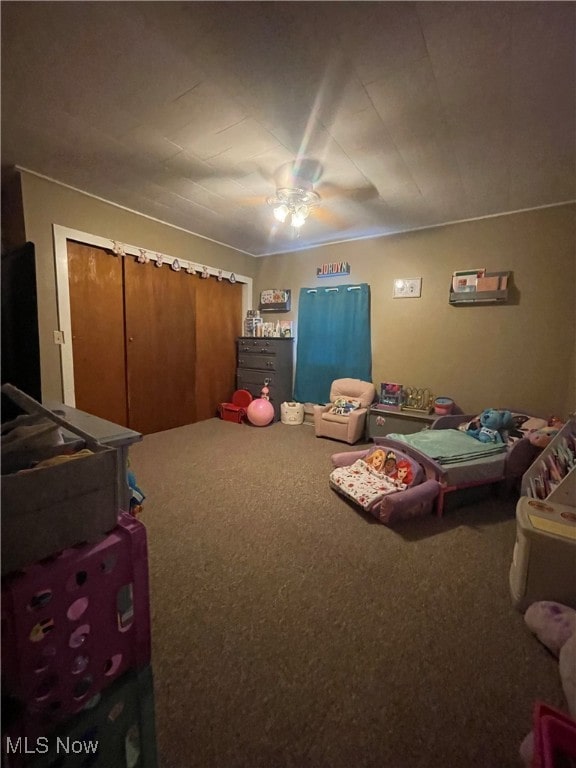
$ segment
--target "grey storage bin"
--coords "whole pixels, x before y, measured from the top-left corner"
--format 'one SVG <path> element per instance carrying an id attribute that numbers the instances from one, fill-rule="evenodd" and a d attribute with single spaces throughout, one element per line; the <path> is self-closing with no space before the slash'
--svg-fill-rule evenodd
<path id="1" fill-rule="evenodd" d="M 2 535 L 1 539 L 2 574 L 22 569 L 39 560 L 81 543 L 96 541 L 115 527 L 119 511 L 118 470 L 118 454 L 115 449 L 101 444 L 92 437 L 44 407 L 32 398 L 11 385 L 5 384 L 1 391 L 28 413 L 51 419 L 65 430 L 77 435 L 79 439 L 57 446 L 41 449 L 35 458 L 41 460 L 57 454 L 85 447 L 93 451 L 90 455 L 63 463 L 23 472 L 14 472 L 14 465 L 12 461 L 2 462 Z"/>

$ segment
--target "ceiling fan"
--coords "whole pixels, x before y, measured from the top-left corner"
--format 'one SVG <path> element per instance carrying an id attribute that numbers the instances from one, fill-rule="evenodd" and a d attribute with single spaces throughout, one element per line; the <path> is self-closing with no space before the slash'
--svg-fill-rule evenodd
<path id="1" fill-rule="evenodd" d="M 320 180 L 324 172 L 323 164 L 312 158 L 301 158 L 283 165 L 272 175 L 276 188 L 275 194 L 263 198 L 253 198 L 249 204 L 260 204 L 265 203 L 271 207 L 275 219 L 280 223 L 288 225 L 297 231 L 302 227 L 308 218 L 312 217 L 338 229 L 347 229 L 351 224 L 329 210 L 323 202 L 337 198 L 358 202 L 362 202 L 378 196 L 376 188 L 372 185 L 368 185 L 354 189 L 347 189 L 338 185 Z"/>
<path id="2" fill-rule="evenodd" d="M 313 207 L 319 204 L 321 199 L 319 194 L 315 192 L 311 183 L 302 181 L 298 181 L 299 186 L 291 187 L 281 187 L 277 189 L 275 195 L 267 198 L 267 202 L 273 209 L 273 214 L 276 220 L 282 223 L 288 222 L 294 228 L 298 229 L 303 225 L 311 212 Z"/>

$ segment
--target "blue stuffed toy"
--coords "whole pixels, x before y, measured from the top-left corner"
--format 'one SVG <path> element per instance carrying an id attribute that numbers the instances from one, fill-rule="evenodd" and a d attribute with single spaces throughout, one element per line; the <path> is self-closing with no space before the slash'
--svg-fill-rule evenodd
<path id="1" fill-rule="evenodd" d="M 507 437 L 506 430 L 512 425 L 512 416 L 511 412 L 507 410 L 485 409 L 480 415 L 478 419 L 470 423 L 466 433 L 484 443 L 504 443 Z"/>

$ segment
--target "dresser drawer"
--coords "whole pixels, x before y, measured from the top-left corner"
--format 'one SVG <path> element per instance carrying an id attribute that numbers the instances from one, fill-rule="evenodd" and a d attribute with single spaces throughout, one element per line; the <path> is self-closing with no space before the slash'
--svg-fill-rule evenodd
<path id="1" fill-rule="evenodd" d="M 238 358 L 238 365 L 240 368 L 251 369 L 258 369 L 268 371 L 272 371 L 276 369 L 278 364 L 276 358 L 272 356 L 245 353 L 241 353 Z"/>
<path id="2" fill-rule="evenodd" d="M 257 383 L 253 383 L 240 380 L 237 383 L 238 389 L 248 390 L 254 399 L 261 397 L 261 391 L 264 384 Z M 268 385 L 269 390 L 268 397 L 276 411 L 280 404 L 277 388 L 272 385 Z"/>
<path id="3" fill-rule="evenodd" d="M 242 355 L 244 353 L 248 353 L 256 355 L 275 355 L 279 349 L 275 339 L 270 339 L 258 338 L 256 339 L 241 340 L 237 342 L 237 347 L 238 355 Z"/>
<path id="4" fill-rule="evenodd" d="M 248 391 L 255 399 L 260 397 L 262 389 L 264 386 L 264 378 L 261 373 L 257 376 L 251 375 L 249 371 L 243 369 L 238 371 L 237 380 L 236 384 L 238 389 L 243 389 Z M 284 400 L 282 388 L 275 386 L 273 380 L 267 384 L 269 390 L 268 397 L 274 409 L 274 421 L 278 421 L 281 415 L 280 410 L 281 403 Z"/>
<path id="5" fill-rule="evenodd" d="M 238 368 L 236 372 L 237 376 L 237 389 L 245 388 L 250 390 L 250 387 L 245 385 L 262 388 L 265 384 L 265 379 L 268 380 L 268 386 L 273 386 L 279 383 L 278 378 L 278 374 L 273 371 L 263 370 L 253 370 L 246 368 Z"/>

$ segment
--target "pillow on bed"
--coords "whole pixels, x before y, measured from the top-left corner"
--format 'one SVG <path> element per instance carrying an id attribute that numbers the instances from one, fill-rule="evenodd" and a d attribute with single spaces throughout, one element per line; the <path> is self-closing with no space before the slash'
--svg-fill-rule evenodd
<path id="1" fill-rule="evenodd" d="M 547 426 L 547 422 L 545 419 L 534 417 L 524 414 L 516 413 L 512 413 L 513 423 L 514 426 L 508 431 L 508 444 L 512 444 L 521 439 L 525 438 L 534 430 L 540 430 Z"/>
<path id="2" fill-rule="evenodd" d="M 525 414 L 521 414 L 513 413 L 512 415 L 516 429 L 520 430 L 523 432 L 527 432 L 534 429 L 541 429 L 549 425 L 545 419 L 529 416 Z"/>

